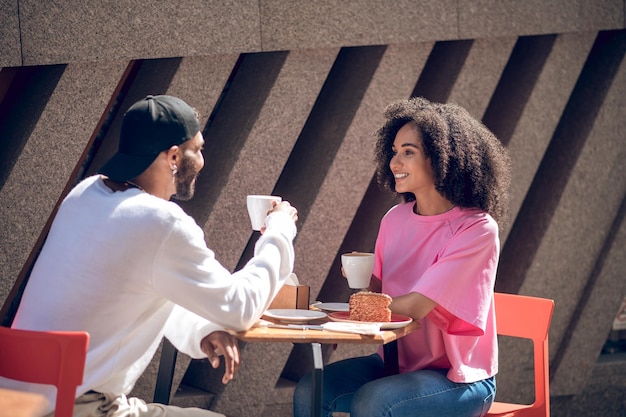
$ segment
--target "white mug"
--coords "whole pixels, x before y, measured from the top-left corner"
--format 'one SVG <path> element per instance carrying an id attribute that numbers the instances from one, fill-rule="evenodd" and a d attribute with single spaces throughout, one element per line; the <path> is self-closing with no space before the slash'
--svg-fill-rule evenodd
<path id="1" fill-rule="evenodd" d="M 258 195 L 247 195 L 247 207 L 253 230 L 260 231 L 264 225 L 268 212 L 272 210 L 274 201 L 278 203 L 282 202 L 282 198 L 278 196 Z"/>
<path id="2" fill-rule="evenodd" d="M 344 270 L 350 288 L 355 289 L 364 289 L 369 286 L 371 277 L 373 272 L 375 258 L 373 253 L 353 252 L 351 253 L 346 253 L 341 255 L 342 266 Z"/>

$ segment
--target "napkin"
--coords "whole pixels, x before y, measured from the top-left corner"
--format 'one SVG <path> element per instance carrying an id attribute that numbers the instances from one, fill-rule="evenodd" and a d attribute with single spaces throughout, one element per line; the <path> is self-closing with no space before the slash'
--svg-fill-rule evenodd
<path id="1" fill-rule="evenodd" d="M 296 286 L 300 285 L 299 282 L 297 275 L 295 273 L 291 273 L 286 279 L 285 281 L 285 285 L 289 285 Z"/>
<path id="2" fill-rule="evenodd" d="M 350 333 L 354 333 L 366 335 L 374 335 L 380 332 L 380 323 L 359 323 L 337 322 L 328 322 L 323 324 L 322 325 L 323 329 L 328 331 L 345 332 Z"/>
<path id="3" fill-rule="evenodd" d="M 274 324 L 273 322 L 260 318 L 252 327 L 252 328 L 259 327 L 269 327 Z"/>

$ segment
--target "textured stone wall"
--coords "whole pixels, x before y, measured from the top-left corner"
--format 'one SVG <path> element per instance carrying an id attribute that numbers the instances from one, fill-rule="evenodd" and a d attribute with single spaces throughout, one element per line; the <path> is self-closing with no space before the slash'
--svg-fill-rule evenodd
<path id="1" fill-rule="evenodd" d="M 291 201 L 300 211 L 295 270 L 302 281 L 312 287 L 312 297 L 324 301 L 346 301 L 349 292 L 340 276 L 338 256 L 344 251 L 372 249 L 380 218 L 394 202 L 374 185 L 372 132 L 381 124 L 383 108 L 392 100 L 420 95 L 436 101 L 457 102 L 490 127 L 510 150 L 513 160 L 510 223 L 502 229 L 502 257 L 496 290 L 555 299 L 556 307 L 550 333 L 551 395 L 560 404 L 551 414 L 565 417 L 598 379 L 596 363 L 626 289 L 625 224 L 626 160 L 625 0 L 527 1 L 466 0 L 326 1 L 245 0 L 233 2 L 185 0 L 164 6 L 162 2 L 0 0 L 0 302 L 3 322 L 9 321 L 58 203 L 77 180 L 94 173 L 115 150 L 122 114 L 133 102 L 149 93 L 178 95 L 199 110 L 204 128 L 206 164 L 194 200 L 182 204 L 204 229 L 207 242 L 227 269 L 234 270 L 247 260 L 256 237 L 249 229 L 244 195 L 271 192 Z M 179 354 L 173 394 L 183 378 L 206 393 L 188 398 L 178 391 L 172 402 L 210 407 L 232 416 L 290 416 L 292 382 L 311 366 L 307 346 L 245 344 L 244 365 L 234 381 L 222 388 L 218 372 Z M 532 400 L 532 377 L 527 347 L 503 339 L 502 372 L 498 379 L 500 400 Z M 134 391 L 136 395 L 152 400 L 159 354 Z M 344 346 L 324 352 L 327 361 L 367 353 L 367 349 Z"/>

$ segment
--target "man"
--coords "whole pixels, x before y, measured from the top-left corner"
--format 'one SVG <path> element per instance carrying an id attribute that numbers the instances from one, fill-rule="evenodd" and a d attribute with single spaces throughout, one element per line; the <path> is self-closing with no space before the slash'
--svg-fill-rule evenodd
<path id="1" fill-rule="evenodd" d="M 91 334 L 84 381 L 78 390 L 74 416 L 138 417 L 143 416 L 216 416 L 212 411 L 151 404 L 126 396 L 149 363 L 163 336 L 167 337 L 176 348 L 194 358 L 208 357 L 213 367 L 219 366 L 219 355 L 225 356 L 224 384 L 232 379 L 239 365 L 238 342 L 223 329 L 245 330 L 260 317 L 293 269 L 297 211 L 287 201 L 276 205 L 268 215 L 263 233 L 255 246 L 255 255 L 244 268 L 233 274 L 220 265 L 206 245 L 203 230 L 169 198 L 189 199 L 193 196 L 196 178 L 204 163 L 202 152 L 204 142 L 195 110 L 177 97 L 149 96 L 133 105 L 123 117 L 118 152 L 107 162 L 98 175 L 85 179 L 71 191 L 60 207 L 41 253 L 34 267 L 12 327 L 39 330 L 82 330 Z M 47 396 L 54 406 L 54 393 L 46 391 Z"/>

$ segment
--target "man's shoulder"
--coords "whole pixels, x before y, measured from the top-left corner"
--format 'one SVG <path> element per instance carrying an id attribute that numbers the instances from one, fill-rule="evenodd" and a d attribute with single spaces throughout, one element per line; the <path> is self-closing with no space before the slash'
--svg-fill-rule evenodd
<path id="1" fill-rule="evenodd" d="M 175 218 L 187 218 L 188 216 L 182 208 L 174 202 L 157 197 L 139 189 L 133 188 L 123 191 L 115 191 L 110 189 L 98 174 L 84 179 L 77 184 L 67 196 L 71 198 L 78 198 L 83 202 L 91 202 L 92 204 L 97 200 L 102 207 L 108 207 L 116 212 L 116 215 L 125 215 L 144 217 L 162 217 L 172 221 Z M 90 196 L 85 199 L 79 198 L 86 193 Z"/>
<path id="2" fill-rule="evenodd" d="M 177 219 L 188 219 L 189 215 L 177 204 L 174 202 L 166 200 L 144 192 L 138 194 L 126 199 L 125 205 L 129 210 L 138 212 L 143 215 L 147 215 L 166 218 L 169 221 Z"/>
<path id="3" fill-rule="evenodd" d="M 85 178 L 81 180 L 78 184 L 73 187 L 69 194 L 69 195 L 78 194 L 82 193 L 83 192 L 87 189 L 94 186 L 99 180 L 100 182 L 100 176 L 98 175 L 94 175 Z"/>

